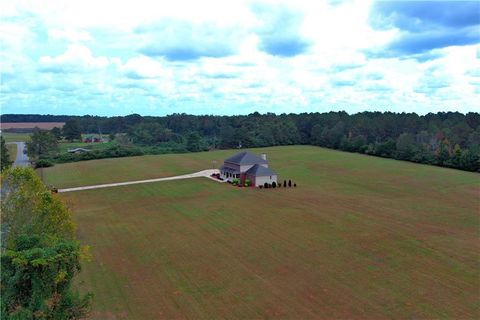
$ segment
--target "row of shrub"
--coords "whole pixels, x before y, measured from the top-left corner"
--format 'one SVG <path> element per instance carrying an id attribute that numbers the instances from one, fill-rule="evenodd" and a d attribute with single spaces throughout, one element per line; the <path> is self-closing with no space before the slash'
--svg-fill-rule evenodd
<path id="1" fill-rule="evenodd" d="M 273 188 L 282 187 L 282 183 L 276 183 L 275 181 L 270 184 L 270 183 L 265 182 L 263 186 L 262 185 L 258 186 L 261 188 L 265 188 L 265 189 L 269 188 Z M 292 187 L 292 182 L 289 178 L 288 182 L 288 184 L 286 180 L 284 180 L 283 185 L 283 187 Z M 296 183 L 293 183 L 293 187 L 297 187 Z"/>

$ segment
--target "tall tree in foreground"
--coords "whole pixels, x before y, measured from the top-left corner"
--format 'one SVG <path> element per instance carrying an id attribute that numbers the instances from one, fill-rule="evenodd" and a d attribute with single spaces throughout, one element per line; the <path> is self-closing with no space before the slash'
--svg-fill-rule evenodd
<path id="1" fill-rule="evenodd" d="M 1 215 L 2 220 L 1 259 L 1 315 L 2 319 L 79 319 L 85 317 L 89 310 L 92 298 L 90 294 L 81 297 L 72 287 L 73 278 L 80 270 L 80 261 L 87 256 L 87 247 L 81 247 L 75 237 L 75 232 L 70 213 L 64 204 L 44 186 L 31 168 L 17 168 L 5 171 L 2 175 L 2 192 Z"/>
<path id="2" fill-rule="evenodd" d="M 6 169 L 10 167 L 12 165 L 13 161 L 11 161 L 10 156 L 7 149 L 4 138 L 0 136 L 1 143 L 1 147 L 0 154 L 1 152 L 0 167 L 2 172 Z"/>

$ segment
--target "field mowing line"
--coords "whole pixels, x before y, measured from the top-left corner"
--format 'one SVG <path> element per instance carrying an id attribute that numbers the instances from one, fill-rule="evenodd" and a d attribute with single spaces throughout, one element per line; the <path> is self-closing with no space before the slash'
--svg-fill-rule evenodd
<path id="1" fill-rule="evenodd" d="M 224 182 L 217 179 L 212 178 L 211 175 L 215 173 L 219 173 L 219 170 L 215 169 L 208 169 L 193 173 L 176 176 L 160 178 L 132 181 L 116 183 L 105 184 L 88 186 L 69 188 L 59 189 L 58 192 L 61 193 L 86 190 L 113 187 L 137 184 L 150 183 L 164 181 L 176 180 L 193 178 L 204 177 L 209 178 L 212 180 L 219 182 Z"/>

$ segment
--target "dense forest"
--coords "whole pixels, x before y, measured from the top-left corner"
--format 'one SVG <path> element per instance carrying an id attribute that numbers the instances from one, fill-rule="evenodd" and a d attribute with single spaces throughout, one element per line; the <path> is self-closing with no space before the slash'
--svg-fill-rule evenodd
<path id="1" fill-rule="evenodd" d="M 364 112 L 350 115 L 344 112 L 288 114 L 276 115 L 272 113 L 262 114 L 256 112 L 248 115 L 228 116 L 174 114 L 160 117 L 144 116 L 134 114 L 123 117 L 76 116 L 27 115 L 1 115 L 1 122 L 51 122 L 64 120 L 77 125 L 82 133 L 95 133 L 110 134 L 112 138 L 121 134 L 132 144 L 137 146 L 166 147 L 175 152 L 197 151 L 224 148 L 242 148 L 300 144 L 315 145 L 335 149 L 397 159 L 474 171 L 480 171 L 480 113 L 439 112 L 435 114 L 431 113 L 421 116 L 414 113 Z"/>

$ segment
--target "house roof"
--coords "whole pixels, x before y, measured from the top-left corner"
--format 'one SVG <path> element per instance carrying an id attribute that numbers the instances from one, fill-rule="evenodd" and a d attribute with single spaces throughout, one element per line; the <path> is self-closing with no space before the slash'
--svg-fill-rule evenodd
<path id="1" fill-rule="evenodd" d="M 88 152 L 92 151 L 90 149 L 80 148 L 73 148 L 75 149 L 70 149 L 66 150 L 70 153 L 83 152 Z"/>
<path id="2" fill-rule="evenodd" d="M 245 151 L 236 154 L 226 159 L 225 162 L 227 162 L 239 165 L 244 165 L 263 164 L 267 164 L 267 161 L 256 155 L 247 151 Z"/>
<path id="3" fill-rule="evenodd" d="M 226 166 L 222 165 L 220 168 L 221 172 L 222 171 L 233 173 L 240 173 L 240 171 L 230 168 Z"/>
<path id="4" fill-rule="evenodd" d="M 265 167 L 258 164 L 256 164 L 253 166 L 248 170 L 246 172 L 247 175 L 260 176 L 269 176 L 276 175 L 276 173 L 270 169 Z"/>

